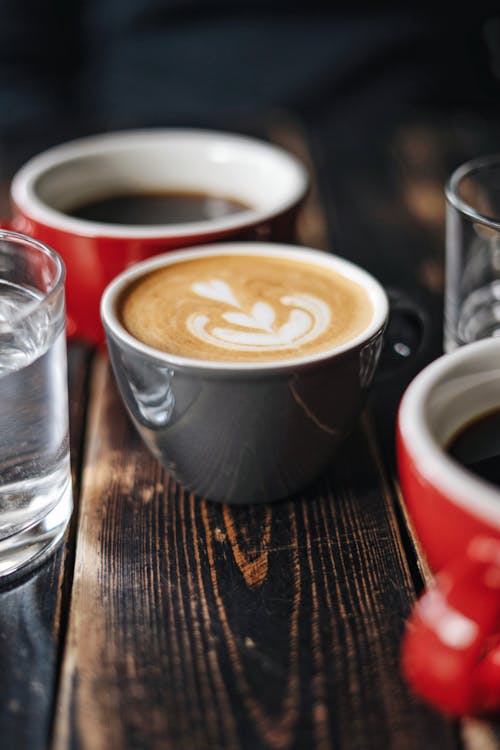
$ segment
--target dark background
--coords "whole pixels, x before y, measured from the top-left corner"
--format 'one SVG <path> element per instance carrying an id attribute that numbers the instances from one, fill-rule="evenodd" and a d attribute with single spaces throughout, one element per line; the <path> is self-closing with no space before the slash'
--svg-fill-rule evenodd
<path id="1" fill-rule="evenodd" d="M 332 132 L 363 148 L 375 130 L 420 107 L 440 111 L 499 111 L 500 73 L 499 14 L 490 4 L 476 2 L 444 12 L 418 5 L 386 6 L 374 3 L 371 8 L 351 3 L 236 0 L 48 0 L 0 0 L 0 171 L 8 179 L 26 158 L 48 146 L 80 135 L 121 128 L 172 125 L 213 126 L 247 132 L 272 111 L 296 115 L 307 127 Z"/>

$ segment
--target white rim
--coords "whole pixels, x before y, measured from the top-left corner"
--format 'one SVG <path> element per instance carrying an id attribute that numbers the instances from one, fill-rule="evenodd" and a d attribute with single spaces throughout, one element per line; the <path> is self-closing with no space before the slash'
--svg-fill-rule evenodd
<path id="1" fill-rule="evenodd" d="M 486 216 L 477 211 L 474 207 L 462 199 L 459 193 L 459 185 L 464 178 L 470 176 L 479 171 L 490 168 L 500 169 L 500 153 L 484 156 L 469 160 L 457 168 L 451 175 L 445 186 L 445 192 L 448 202 L 456 209 L 467 216 L 474 221 L 496 229 L 500 229 L 500 221 L 491 217 Z"/>
<path id="2" fill-rule="evenodd" d="M 66 270 L 64 262 L 57 252 L 47 245 L 37 240 L 19 233 L 8 230 L 0 230 L 0 242 L 5 242 L 14 246 L 29 247 L 35 250 L 40 254 L 50 259 L 55 266 L 54 279 L 47 291 L 43 293 L 30 304 L 28 308 L 18 314 L 11 322 L 18 324 L 24 319 L 29 317 L 41 307 L 48 304 L 52 298 L 56 296 L 64 285 L 66 274 Z"/>
<path id="3" fill-rule="evenodd" d="M 324 360 L 330 357 L 352 349 L 371 338 L 385 327 L 388 315 L 388 301 L 386 293 L 378 281 L 367 272 L 354 264 L 338 256 L 322 251 L 299 246 L 260 242 L 243 242 L 241 243 L 217 243 L 192 247 L 186 250 L 177 250 L 158 256 L 137 264 L 118 275 L 106 288 L 101 298 L 101 318 L 114 336 L 132 348 L 145 354 L 175 365 L 198 370 L 237 371 L 247 372 L 251 371 L 278 370 Z M 199 256 L 200 252 L 205 256 L 224 254 L 281 257 L 290 257 L 295 260 L 319 264 L 331 269 L 360 284 L 366 290 L 373 305 L 373 317 L 368 327 L 359 335 L 345 343 L 315 355 L 286 359 L 282 359 L 277 362 L 241 363 L 199 360 L 165 353 L 140 342 L 129 334 L 119 321 L 115 313 L 115 303 L 122 290 L 134 279 L 156 268 Z"/>
<path id="4" fill-rule="evenodd" d="M 432 391 L 443 375 L 453 370 L 456 366 L 472 360 L 477 356 L 491 355 L 491 370 L 497 369 L 500 379 L 500 340 L 485 339 L 464 346 L 452 352 L 441 356 L 422 370 L 409 385 L 403 395 L 398 411 L 398 426 L 406 448 L 422 477 L 434 486 L 454 503 L 462 507 L 472 514 L 500 528 L 500 493 L 493 486 L 477 477 L 451 458 L 436 439 L 430 430 L 424 406 Z"/>
<path id="5" fill-rule="evenodd" d="M 306 168 L 297 158 L 279 146 L 246 136 L 218 131 L 175 128 L 152 128 L 143 130 L 121 131 L 83 138 L 56 146 L 32 158 L 17 172 L 12 181 L 11 194 L 16 205 L 30 218 L 58 229 L 85 236 L 102 236 L 144 238 L 159 237 L 167 239 L 171 237 L 190 237 L 214 235 L 239 228 L 249 227 L 266 221 L 285 212 L 294 206 L 304 197 L 309 184 L 309 180 Z M 130 148 L 140 148 L 165 143 L 167 138 L 170 145 L 176 141 L 185 143 L 222 145 L 236 149 L 252 150 L 274 164 L 276 169 L 287 174 L 287 193 L 271 210 L 252 209 L 236 214 L 232 214 L 216 219 L 190 223 L 157 225 L 131 225 L 109 224 L 78 219 L 52 208 L 40 199 L 35 190 L 36 181 L 50 170 L 73 160 Z"/>

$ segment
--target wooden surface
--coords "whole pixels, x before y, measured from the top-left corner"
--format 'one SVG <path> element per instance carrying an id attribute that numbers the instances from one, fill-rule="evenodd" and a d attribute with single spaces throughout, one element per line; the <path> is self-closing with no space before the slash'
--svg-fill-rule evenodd
<path id="1" fill-rule="evenodd" d="M 364 265 L 384 283 L 396 305 L 376 385 L 358 427 L 333 460 L 330 469 L 302 494 L 272 505 L 232 508 L 193 497 L 174 484 L 142 445 L 122 406 L 105 353 L 96 353 L 79 344 L 69 346 L 72 454 L 76 510 L 64 544 L 50 561 L 30 577 L 0 591 L 0 747 L 4 750 L 147 750 L 151 749 L 360 750 L 499 750 L 500 742 L 495 724 L 451 721 L 421 703 L 408 689 L 399 672 L 399 644 L 404 621 L 429 572 L 411 533 L 397 481 L 393 447 L 395 409 L 405 386 L 418 369 L 440 352 L 444 222 L 442 184 L 447 172 L 474 151 L 485 151 L 496 135 L 481 123 L 468 123 L 466 130 L 436 120 L 402 123 L 396 132 L 376 134 L 364 150 L 319 133 L 274 123 L 269 129 L 269 137 L 301 155 L 316 178 L 300 222 L 300 242 L 336 251 Z M 413 351 L 409 359 L 397 355 L 393 346 L 402 341 Z"/>

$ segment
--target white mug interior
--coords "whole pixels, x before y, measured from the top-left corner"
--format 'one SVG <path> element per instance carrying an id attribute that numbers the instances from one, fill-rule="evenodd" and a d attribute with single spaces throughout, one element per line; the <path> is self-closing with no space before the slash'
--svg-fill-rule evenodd
<path id="1" fill-rule="evenodd" d="M 475 418 L 500 406 L 500 339 L 490 338 L 465 345 L 436 359 L 424 368 L 407 387 L 400 404 L 398 416 L 399 429 L 406 447 L 423 479 L 431 484 L 452 501 L 478 517 L 500 528 L 500 490 L 471 472 L 450 456 L 445 448 L 457 432 Z"/>
<path id="2" fill-rule="evenodd" d="M 147 356 L 180 366 L 207 370 L 241 372 L 271 370 L 277 370 L 320 361 L 349 350 L 367 341 L 384 329 L 388 318 L 388 298 L 381 284 L 370 274 L 362 268 L 339 256 L 320 250 L 299 246 L 261 242 L 227 242 L 196 246 L 160 255 L 134 265 L 119 274 L 106 288 L 101 299 L 101 318 L 114 337 Z M 193 359 L 156 350 L 131 336 L 121 323 L 117 314 L 117 302 L 122 292 L 132 281 L 157 268 L 202 256 L 206 257 L 216 255 L 245 255 L 275 257 L 311 263 L 333 270 L 358 283 L 367 292 L 373 308 L 372 318 L 364 330 L 348 341 L 316 354 L 270 362 L 224 362 Z"/>
<path id="3" fill-rule="evenodd" d="M 308 190 L 308 175 L 305 166 L 294 156 L 276 145 L 242 135 L 207 130 L 160 128 L 109 133 L 80 139 L 54 147 L 32 158 L 14 176 L 11 187 L 11 195 L 14 202 L 25 214 L 34 220 L 73 233 L 92 236 L 141 237 L 163 236 L 168 237 L 199 235 L 205 231 L 218 232 L 258 224 L 283 213 L 298 203 Z M 100 223 L 73 217 L 65 213 L 90 200 L 97 200 L 121 191 L 170 191 L 212 194 L 243 203 L 249 209 L 213 219 L 189 223 L 141 226 Z"/>

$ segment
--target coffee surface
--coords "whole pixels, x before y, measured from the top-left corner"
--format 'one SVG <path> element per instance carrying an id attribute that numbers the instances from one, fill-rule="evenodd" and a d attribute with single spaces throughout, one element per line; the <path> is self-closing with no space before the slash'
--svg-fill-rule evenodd
<path id="1" fill-rule="evenodd" d="M 500 487 L 500 407 L 477 417 L 465 425 L 452 439 L 447 447 L 448 452 L 458 461 L 480 477 Z"/>
<path id="2" fill-rule="evenodd" d="M 66 211 L 68 215 L 88 221 L 106 223 L 132 225 L 155 225 L 200 222 L 248 210 L 249 206 L 233 199 L 200 193 L 193 193 L 177 191 L 166 192 L 143 192 L 116 194 L 90 201 Z"/>
<path id="3" fill-rule="evenodd" d="M 127 288 L 120 299 L 118 313 L 124 327 L 140 341 L 164 352 L 196 359 L 229 362 L 276 361 L 319 353 L 351 340 L 368 327 L 373 315 L 373 305 L 365 289 L 357 283 L 323 266 L 289 259 L 266 256 L 220 255 L 201 257 L 165 266 L 138 279 Z"/>

